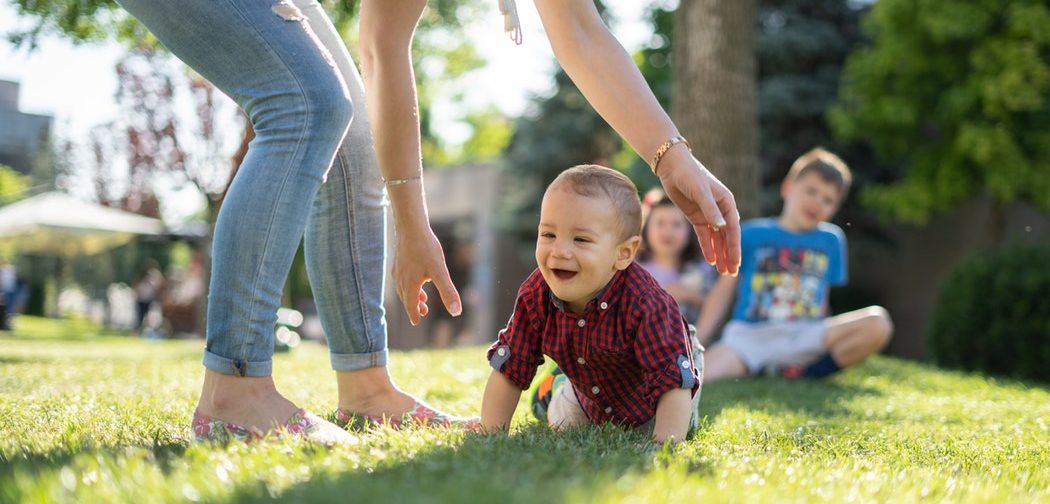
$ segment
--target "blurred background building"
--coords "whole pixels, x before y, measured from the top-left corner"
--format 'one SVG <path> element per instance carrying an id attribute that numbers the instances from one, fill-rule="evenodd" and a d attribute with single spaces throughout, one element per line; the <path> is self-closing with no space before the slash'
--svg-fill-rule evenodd
<path id="1" fill-rule="evenodd" d="M 0 79 L 0 165 L 10 166 L 20 173 L 27 174 L 31 171 L 34 159 L 46 146 L 50 138 L 53 118 L 51 116 L 25 113 L 19 110 L 19 99 L 20 83 Z"/>

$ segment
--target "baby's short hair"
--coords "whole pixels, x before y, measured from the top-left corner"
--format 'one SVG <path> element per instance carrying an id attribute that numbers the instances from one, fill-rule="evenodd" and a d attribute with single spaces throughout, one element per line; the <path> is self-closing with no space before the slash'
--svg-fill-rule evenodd
<path id="1" fill-rule="evenodd" d="M 621 240 L 641 233 L 641 204 L 635 184 L 627 177 L 618 171 L 598 165 L 588 164 L 575 166 L 562 172 L 548 187 L 546 192 L 567 183 L 577 194 L 588 197 L 605 197 L 611 202 L 617 211 L 620 222 Z"/>
<path id="2" fill-rule="evenodd" d="M 813 172 L 826 182 L 836 185 L 839 189 L 840 195 L 844 197 L 849 191 L 852 180 L 851 172 L 846 164 L 836 155 L 820 147 L 816 147 L 800 156 L 793 164 L 785 180 L 795 180 L 808 173 Z"/>

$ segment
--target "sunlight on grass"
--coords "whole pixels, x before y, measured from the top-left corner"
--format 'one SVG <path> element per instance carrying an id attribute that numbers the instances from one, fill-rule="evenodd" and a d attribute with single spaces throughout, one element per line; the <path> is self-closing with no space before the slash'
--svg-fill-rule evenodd
<path id="1" fill-rule="evenodd" d="M 86 324 L 20 318 L 16 334 L 0 340 L 0 501 L 108 502 L 308 500 L 377 502 L 621 502 L 882 501 L 1047 502 L 1050 498 L 1050 393 L 1042 386 L 941 370 L 885 357 L 822 382 L 787 382 L 763 379 L 707 385 L 701 405 L 704 427 L 692 440 L 677 447 L 658 447 L 640 436 L 611 426 L 556 434 L 537 424 L 519 407 L 514 436 L 483 437 L 446 430 L 381 430 L 360 434 L 358 445 L 328 448 L 287 440 L 225 447 L 191 444 L 188 425 L 201 378 L 201 341 L 150 341 L 104 334 Z M 477 413 L 488 368 L 478 347 L 452 350 L 394 353 L 391 370 L 402 387 L 455 414 Z M 306 343 L 292 352 L 276 356 L 275 371 L 279 387 L 296 402 L 324 416 L 334 406 L 335 386 L 324 346 Z"/>

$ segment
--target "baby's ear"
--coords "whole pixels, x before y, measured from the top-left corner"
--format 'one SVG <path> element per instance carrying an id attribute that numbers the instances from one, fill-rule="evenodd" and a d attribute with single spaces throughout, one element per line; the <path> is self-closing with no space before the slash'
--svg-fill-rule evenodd
<path id="1" fill-rule="evenodd" d="M 626 269 L 635 258 L 640 247 L 641 239 L 639 235 L 634 235 L 621 242 L 617 247 L 617 259 L 615 265 L 616 269 L 621 270 Z"/>

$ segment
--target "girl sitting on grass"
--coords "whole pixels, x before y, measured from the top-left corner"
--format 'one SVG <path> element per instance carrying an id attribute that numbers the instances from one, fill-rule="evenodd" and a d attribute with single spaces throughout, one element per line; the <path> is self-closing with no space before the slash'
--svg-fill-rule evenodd
<path id="1" fill-rule="evenodd" d="M 642 245 L 639 254 L 639 262 L 678 303 L 683 316 L 692 324 L 697 321 L 706 295 L 717 280 L 718 274 L 714 267 L 700 259 L 699 247 L 691 226 L 683 213 L 660 190 L 647 194 L 646 201 L 656 201 L 650 205 L 642 232 Z"/>

